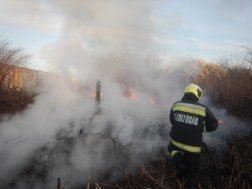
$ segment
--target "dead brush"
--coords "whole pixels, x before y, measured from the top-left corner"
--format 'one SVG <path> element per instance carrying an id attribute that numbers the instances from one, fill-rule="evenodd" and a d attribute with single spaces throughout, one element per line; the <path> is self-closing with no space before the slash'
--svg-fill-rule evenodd
<path id="1" fill-rule="evenodd" d="M 252 182 L 252 178 L 251 174 L 252 168 L 252 150 L 252 136 L 251 132 L 243 137 L 232 135 L 229 140 L 222 144 L 226 147 L 226 153 L 222 157 L 217 154 L 214 150 L 210 150 L 214 156 L 221 171 L 223 188 L 228 189 L 247 189 L 251 188 Z M 184 189 L 184 180 L 178 180 L 175 176 L 175 167 L 170 159 L 158 159 L 151 162 L 146 162 L 146 166 L 139 166 L 137 173 L 131 173 L 121 170 L 124 175 L 124 179 L 117 183 L 111 184 L 103 183 L 99 183 L 99 186 L 104 189 L 124 189 L 129 188 L 133 189 L 146 188 L 180 189 Z M 199 175 L 199 180 L 198 189 L 218 189 L 217 180 L 217 174 L 212 164 L 204 149 L 202 153 L 201 169 Z"/>
<path id="2" fill-rule="evenodd" d="M 231 114 L 238 117 L 251 121 L 252 109 L 252 48 L 243 47 L 244 51 L 245 52 L 241 53 L 227 57 L 222 58 L 217 61 L 217 64 L 207 64 L 203 65 L 200 73 L 195 77 L 189 77 L 183 78 L 187 81 L 193 82 L 200 85 L 204 89 L 206 90 L 207 94 L 211 99 L 211 101 L 217 105 L 224 107 Z"/>
<path id="3" fill-rule="evenodd" d="M 24 109 L 28 104 L 32 103 L 34 99 L 34 95 L 29 93 L 25 91 L 17 91 L 13 89 L 14 90 L 8 90 L 8 92 L 4 91 L 1 91 L 0 106 L 0 114 L 9 113 L 10 113 L 14 114 L 15 112 L 24 110 Z"/>
<path id="4" fill-rule="evenodd" d="M 12 47 L 10 41 L 9 43 L 6 39 L 4 40 L 0 40 L 0 113 L 13 113 L 19 110 L 22 110 L 28 103 L 32 102 L 32 95 L 28 94 L 26 91 L 22 90 L 18 90 L 18 88 L 13 84 L 18 81 L 17 73 L 21 72 L 23 68 L 24 67 L 28 66 L 28 61 L 31 57 L 31 56 L 25 53 L 23 48 L 16 48 Z"/>
<path id="5" fill-rule="evenodd" d="M 232 136 L 226 145 L 226 151 L 227 149 L 226 158 L 221 160 L 220 162 L 220 166 L 222 170 L 223 174 L 223 184 L 224 188 L 234 188 L 232 189 L 239 188 L 251 188 L 252 182 L 252 178 L 251 174 L 252 168 L 252 136 L 251 134 L 247 134 L 242 137 L 239 137 L 235 135 Z"/>

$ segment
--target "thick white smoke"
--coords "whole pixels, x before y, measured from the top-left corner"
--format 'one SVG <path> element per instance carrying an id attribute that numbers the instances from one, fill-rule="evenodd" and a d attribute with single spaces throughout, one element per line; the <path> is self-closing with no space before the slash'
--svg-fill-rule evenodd
<path id="1" fill-rule="evenodd" d="M 65 185 L 69 187 L 83 183 L 88 176 L 97 179 L 107 172 L 120 179 L 120 174 L 117 173 L 116 162 L 124 167 L 127 162 L 127 169 L 130 170 L 136 165 L 135 161 L 141 165 L 144 154 L 151 154 L 155 157 L 160 148 L 168 145 L 168 112 L 172 101 L 166 100 L 173 97 L 166 91 L 170 90 L 167 84 L 170 82 L 166 76 L 159 75 L 154 77 L 152 71 L 144 72 L 151 75 L 146 76 L 142 70 L 135 70 L 130 76 L 138 78 L 133 80 L 128 79 L 116 81 L 117 78 L 106 75 L 102 78 L 102 93 L 101 102 L 99 108 L 93 97 L 83 97 L 82 91 L 75 91 L 65 83 L 45 84 L 36 98 L 34 103 L 28 106 L 26 110 L 13 116 L 3 116 L 0 129 L 1 151 L 1 173 L 0 177 L 1 181 L 9 182 L 14 180 L 18 187 L 28 187 L 30 183 L 40 183 L 39 175 L 45 179 L 44 184 L 48 184 L 48 188 L 55 184 L 56 177 L 60 177 Z M 126 87 L 131 84 L 135 84 L 131 91 Z M 21 175 L 32 174 L 33 177 L 25 178 Z M 133 99 L 129 98 L 133 94 L 133 90 L 137 98 Z M 152 97 L 155 104 L 149 100 Z M 95 79 L 94 82 L 89 84 L 95 86 Z M 130 163 L 129 158 L 135 159 Z M 140 85 L 132 82 L 141 82 Z M 150 156 L 145 159 L 153 159 Z M 92 91 L 88 91 L 92 96 Z M 19 176 L 23 179 L 19 181 Z"/>
<path id="2" fill-rule="evenodd" d="M 46 81 L 40 91 L 33 104 L 29 105 L 24 111 L 12 116 L 2 116 L 0 131 L 0 146 L 1 168 L 0 177 L 3 187 L 10 186 L 7 184 L 14 181 L 16 188 L 38 187 L 55 187 L 57 178 L 60 177 L 63 185 L 68 188 L 77 187 L 85 183 L 89 175 L 93 181 L 114 182 L 114 178 L 121 179 L 121 172 L 118 165 L 127 171 L 131 171 L 137 166 L 142 164 L 145 159 L 151 160 L 159 156 L 167 157 L 168 153 L 166 147 L 169 142 L 170 125 L 169 120 L 169 112 L 172 104 L 182 98 L 185 85 L 179 81 L 187 64 L 177 68 L 165 69 L 171 73 L 167 74 L 160 68 L 159 59 L 149 57 L 144 58 L 129 54 L 117 54 L 100 58 L 88 68 L 87 78 L 81 90 L 74 90 L 67 83 Z M 221 124 L 219 130 L 211 134 L 206 134 L 205 139 L 207 143 L 215 143 L 217 148 L 222 141 L 222 137 L 229 136 L 230 132 Z M 214 107 L 209 101 L 208 97 L 204 96 L 199 102 L 208 105 L 218 118 L 225 122 L 232 119 L 232 125 L 238 119 L 226 115 L 225 110 Z M 97 104 L 90 89 L 95 88 L 97 74 L 101 82 L 101 104 Z M 101 63 L 112 66 L 109 70 L 104 69 Z M 150 59 L 154 65 L 148 65 Z M 124 70 L 120 69 L 120 65 L 124 65 Z M 105 174 L 110 176 L 104 178 Z"/>
<path id="3" fill-rule="evenodd" d="M 203 136 L 203 140 L 208 144 L 210 148 L 215 149 L 218 153 L 218 154 L 222 156 L 227 149 L 226 142 L 233 139 L 229 137 L 239 137 L 243 136 L 251 131 L 250 127 L 248 127 L 248 123 L 234 116 L 228 114 L 227 110 L 226 109 L 221 107 L 217 107 L 211 102 L 209 97 L 204 95 L 200 101 L 200 102 L 208 106 L 215 115 L 216 117 L 219 121 L 219 126 L 217 131 L 209 133 L 204 133 Z"/>

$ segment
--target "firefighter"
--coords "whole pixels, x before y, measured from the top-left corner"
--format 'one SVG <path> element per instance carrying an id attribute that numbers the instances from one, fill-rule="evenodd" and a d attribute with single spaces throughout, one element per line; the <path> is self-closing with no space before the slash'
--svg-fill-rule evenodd
<path id="1" fill-rule="evenodd" d="M 215 131 L 218 127 L 218 121 L 215 116 L 208 107 L 204 105 L 199 103 L 198 100 L 202 97 L 203 93 L 200 87 L 194 84 L 190 84 L 186 86 L 184 91 L 184 95 L 181 101 L 174 103 L 170 111 L 170 121 L 172 125 L 170 133 L 170 142 L 168 146 L 168 150 L 170 153 L 172 160 L 176 166 L 176 177 L 181 179 L 184 175 L 185 183 L 185 188 L 193 189 L 197 187 L 198 181 L 198 177 L 200 165 L 200 159 L 202 139 L 202 132 L 210 132 Z"/>

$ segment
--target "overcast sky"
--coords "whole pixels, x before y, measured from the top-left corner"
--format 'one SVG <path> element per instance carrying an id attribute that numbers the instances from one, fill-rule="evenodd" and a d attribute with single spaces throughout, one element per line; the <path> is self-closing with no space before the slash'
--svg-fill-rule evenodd
<path id="1" fill-rule="evenodd" d="M 45 55 L 50 48 L 53 53 L 60 54 L 57 50 L 57 45 L 60 44 L 78 43 L 84 51 L 89 53 L 114 51 L 119 49 L 136 52 L 136 53 L 149 52 L 155 53 L 164 59 L 164 61 L 174 57 L 190 57 L 204 60 L 209 62 L 231 53 L 239 46 L 251 46 L 252 42 L 252 0 L 189 0 L 187 1 L 177 0 L 75 0 L 0 0 L 0 36 L 2 39 L 7 38 L 17 46 L 25 47 L 28 51 L 34 55 L 33 64 L 34 69 L 47 70 L 50 61 Z"/>

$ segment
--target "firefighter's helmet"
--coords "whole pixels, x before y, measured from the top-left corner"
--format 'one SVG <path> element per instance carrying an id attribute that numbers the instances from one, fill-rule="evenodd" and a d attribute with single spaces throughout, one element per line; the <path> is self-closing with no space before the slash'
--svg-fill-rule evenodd
<path id="1" fill-rule="evenodd" d="M 197 97 L 199 99 L 202 97 L 203 93 L 200 87 L 194 84 L 191 84 L 187 85 L 184 91 L 184 95 L 185 94 L 189 93 L 190 95 L 190 93 Z"/>

